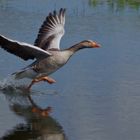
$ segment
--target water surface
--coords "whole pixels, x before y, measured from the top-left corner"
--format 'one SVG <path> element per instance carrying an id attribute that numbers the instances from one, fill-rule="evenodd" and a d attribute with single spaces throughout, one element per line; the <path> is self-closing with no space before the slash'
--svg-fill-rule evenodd
<path id="1" fill-rule="evenodd" d="M 82 50 L 73 56 L 67 65 L 52 75 L 52 77 L 58 82 L 53 85 L 49 85 L 46 83 L 41 83 L 34 86 L 31 93 L 31 97 L 35 104 L 40 109 L 45 109 L 49 106 L 51 106 L 53 111 L 51 112 L 49 117 L 43 117 L 33 112 L 33 105 L 28 98 L 27 94 L 11 87 L 6 90 L 2 90 L 0 96 L 0 138 L 3 139 L 15 140 L 20 138 L 25 140 L 34 139 L 47 139 L 52 138 L 56 140 L 58 139 L 81 140 L 133 140 L 140 140 L 140 131 L 140 92 L 140 75 L 139 57 L 140 55 L 140 43 L 139 39 L 140 35 L 140 2 L 133 0 L 126 1 L 122 0 L 111 0 L 107 1 L 97 0 L 82 0 L 74 1 L 62 0 L 56 1 L 46 0 L 11 0 L 0 0 L 0 33 L 10 38 L 33 43 L 36 37 L 39 28 L 49 11 L 63 7 L 67 8 L 65 29 L 66 33 L 61 42 L 61 48 L 66 48 L 82 40 L 89 39 L 95 40 L 101 44 L 103 48 L 97 49 L 88 49 Z M 7 76 L 32 62 L 33 61 L 26 62 L 0 49 L 0 72 L 1 86 L 5 85 L 3 81 Z"/>

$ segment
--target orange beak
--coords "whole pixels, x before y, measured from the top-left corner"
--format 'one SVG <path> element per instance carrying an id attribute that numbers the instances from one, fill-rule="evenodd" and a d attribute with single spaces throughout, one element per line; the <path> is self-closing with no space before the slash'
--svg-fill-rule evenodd
<path id="1" fill-rule="evenodd" d="M 95 42 L 92 42 L 91 45 L 92 48 L 100 48 L 101 46 L 101 45 Z"/>

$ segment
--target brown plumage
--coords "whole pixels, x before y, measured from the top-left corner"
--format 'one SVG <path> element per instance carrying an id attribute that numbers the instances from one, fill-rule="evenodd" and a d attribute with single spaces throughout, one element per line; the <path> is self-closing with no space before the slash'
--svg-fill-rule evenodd
<path id="1" fill-rule="evenodd" d="M 20 42 L 13 40 L 7 38 L 1 35 L 0 36 L 0 47 L 7 51 L 8 51 L 8 52 L 20 57 L 21 58 L 25 60 L 37 58 L 36 59 L 43 57 L 44 57 L 52 55 L 48 52 L 43 50 L 36 46 L 31 45 L 26 43 Z"/>
<path id="2" fill-rule="evenodd" d="M 53 73 L 67 63 L 67 62 L 74 53 L 81 49 L 86 48 L 97 48 L 101 46 L 99 44 L 95 42 L 90 40 L 86 40 L 76 44 L 69 48 L 68 49 L 60 50 L 59 45 L 60 45 L 60 41 L 63 35 L 64 35 L 65 15 L 65 9 L 61 8 L 58 14 L 55 10 L 52 14 L 51 12 L 47 17 L 39 30 L 39 32 L 35 41 L 34 45 L 28 44 L 29 43 L 20 42 L 7 38 L 2 35 L 0 35 L 0 46 L 7 51 L 25 60 L 31 59 L 35 59 L 37 60 L 30 65 L 22 69 L 21 71 L 14 73 L 16 79 L 26 78 L 30 78 L 33 79 L 31 83 L 28 87 L 29 90 L 35 82 L 36 83 L 42 81 L 46 81 L 51 84 L 57 81 L 48 76 Z"/>

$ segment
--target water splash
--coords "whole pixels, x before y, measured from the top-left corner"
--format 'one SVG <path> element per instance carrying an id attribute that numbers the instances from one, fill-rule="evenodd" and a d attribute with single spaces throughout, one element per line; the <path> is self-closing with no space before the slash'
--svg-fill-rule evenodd
<path id="1" fill-rule="evenodd" d="M 33 90 L 33 88 L 30 92 L 27 88 L 28 84 L 29 86 L 30 81 L 27 79 L 15 80 L 14 76 L 11 75 L 7 77 L 0 81 L 0 91 L 1 91 L 6 94 L 9 95 L 16 96 L 20 94 L 21 97 L 21 95 L 25 96 L 29 94 L 36 95 L 36 92 L 38 96 L 41 95 L 47 95 L 45 94 L 52 95 L 56 95 L 59 93 L 55 90 L 51 89 L 46 89 L 42 91 Z"/>
<path id="2" fill-rule="evenodd" d="M 16 94 L 18 93 L 19 95 L 19 93 L 24 95 L 25 94 L 30 91 L 27 91 L 27 83 L 29 83 L 25 80 L 22 80 L 18 81 L 20 80 L 15 80 L 14 76 L 9 76 L 0 81 L 0 90 L 4 93 L 9 94 L 13 94 L 11 95 Z"/>

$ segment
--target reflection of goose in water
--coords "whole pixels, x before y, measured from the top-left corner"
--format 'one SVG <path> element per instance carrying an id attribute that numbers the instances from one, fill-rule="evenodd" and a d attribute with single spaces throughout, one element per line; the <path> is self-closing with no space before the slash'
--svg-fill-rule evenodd
<path id="1" fill-rule="evenodd" d="M 21 98 L 22 101 L 23 99 L 25 104 L 20 103 L 20 101 L 15 100 L 15 104 L 9 97 L 9 103 L 11 100 L 10 106 L 10 108 L 16 115 L 21 117 L 25 119 L 26 123 L 24 125 L 23 123 L 18 125 L 11 130 L 9 131 L 1 138 L 0 139 L 5 140 L 32 140 L 30 139 L 39 140 L 65 140 L 67 139 L 65 135 L 62 127 L 55 119 L 48 115 L 51 110 L 51 107 L 47 107 L 46 109 L 43 109 L 36 105 L 34 101 L 32 100 L 31 96 L 25 96 Z"/>

